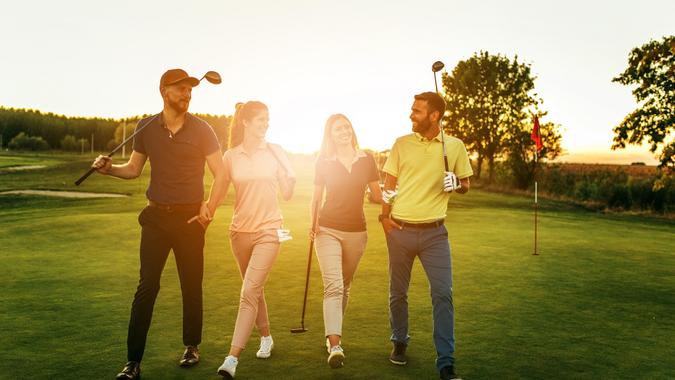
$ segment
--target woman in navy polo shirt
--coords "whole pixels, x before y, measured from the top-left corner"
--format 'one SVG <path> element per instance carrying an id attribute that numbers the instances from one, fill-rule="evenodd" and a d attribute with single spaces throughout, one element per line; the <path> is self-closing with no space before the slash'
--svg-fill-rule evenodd
<path id="1" fill-rule="evenodd" d="M 344 360 L 344 353 L 341 345 L 342 323 L 349 296 L 349 290 L 360 259 L 364 252 L 367 240 L 366 224 L 363 208 L 365 190 L 368 185 L 376 203 L 382 200 L 379 184 L 379 172 L 373 157 L 358 148 L 357 139 L 351 123 L 347 117 L 341 114 L 336 114 L 329 117 L 325 126 L 323 141 L 316 167 L 312 205 L 312 215 L 315 215 L 314 210 L 323 201 L 324 189 L 326 196 L 323 205 L 320 210 L 317 230 L 311 232 L 315 237 L 315 245 L 324 285 L 323 311 L 328 354 L 328 364 L 333 368 L 342 367 Z"/>

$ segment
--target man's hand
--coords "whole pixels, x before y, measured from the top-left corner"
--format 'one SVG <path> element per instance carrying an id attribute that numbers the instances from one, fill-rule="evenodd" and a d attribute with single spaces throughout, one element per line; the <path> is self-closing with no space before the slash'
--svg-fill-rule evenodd
<path id="1" fill-rule="evenodd" d="M 445 172 L 445 175 L 443 183 L 443 191 L 449 193 L 458 189 L 462 186 L 461 185 L 456 175 L 452 172 Z"/>
<path id="2" fill-rule="evenodd" d="M 197 221 L 205 230 L 211 222 L 213 218 L 212 214 L 208 207 L 207 202 L 202 202 L 200 209 L 199 215 L 197 215 L 188 220 L 187 224 Z"/>
<path id="3" fill-rule="evenodd" d="M 200 218 L 200 217 L 201 216 L 197 215 L 189 219 L 187 223 L 189 224 L 195 222 L 199 223 L 202 227 L 205 231 L 206 230 L 210 223 L 210 221 L 203 222 Z"/>
<path id="4" fill-rule="evenodd" d="M 393 229 L 397 229 L 399 230 L 403 228 L 390 218 L 386 217 L 387 218 L 382 218 L 382 222 L 381 220 L 382 225 L 385 235 L 388 235 L 391 230 Z"/>
<path id="5" fill-rule="evenodd" d="M 98 173 L 106 175 L 110 173 L 112 166 L 112 161 L 111 157 L 100 155 L 95 159 L 91 167 L 95 169 Z"/>

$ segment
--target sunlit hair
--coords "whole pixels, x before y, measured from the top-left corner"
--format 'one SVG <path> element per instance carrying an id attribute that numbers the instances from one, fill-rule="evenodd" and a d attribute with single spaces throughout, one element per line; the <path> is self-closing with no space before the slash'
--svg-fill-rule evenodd
<path id="1" fill-rule="evenodd" d="M 438 94 L 434 92 L 426 92 L 415 95 L 414 100 L 421 100 L 427 102 L 429 109 L 429 114 L 435 111 L 439 111 L 439 122 L 443 118 L 446 108 L 446 103 L 444 99 Z"/>
<path id="2" fill-rule="evenodd" d="M 329 158 L 335 155 L 336 151 L 335 143 L 332 138 L 331 129 L 336 122 L 341 119 L 346 121 L 350 128 L 352 133 L 352 147 L 358 148 L 358 143 L 356 135 L 351 122 L 345 115 L 341 114 L 332 114 L 327 120 L 325 126 L 323 139 L 321 149 L 319 154 L 319 158 Z"/>
<path id="3" fill-rule="evenodd" d="M 264 103 L 257 101 L 250 101 L 245 103 L 237 103 L 235 107 L 235 112 L 230 123 L 228 149 L 230 149 L 239 145 L 243 142 L 244 134 L 244 121 L 249 121 L 263 111 L 268 111 L 268 107 Z"/>

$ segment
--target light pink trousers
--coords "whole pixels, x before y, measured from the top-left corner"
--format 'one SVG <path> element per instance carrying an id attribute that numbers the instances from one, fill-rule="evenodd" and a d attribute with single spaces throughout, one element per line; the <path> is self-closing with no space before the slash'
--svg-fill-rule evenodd
<path id="1" fill-rule="evenodd" d="M 240 303 L 231 345 L 243 349 L 249 339 L 254 325 L 260 330 L 269 326 L 269 322 L 264 293 L 264 286 L 273 264 L 277 257 L 280 250 L 280 245 L 276 230 L 264 230 L 252 233 L 230 231 L 230 238 L 231 249 L 238 264 L 243 281 L 240 296 Z"/>
<path id="2" fill-rule="evenodd" d="M 323 313 L 326 336 L 333 335 L 342 336 L 342 324 L 348 301 L 350 288 L 359 262 L 364 252 L 367 241 L 367 232 L 346 232 L 321 226 L 315 238 L 316 252 L 322 274 L 324 288 Z"/>

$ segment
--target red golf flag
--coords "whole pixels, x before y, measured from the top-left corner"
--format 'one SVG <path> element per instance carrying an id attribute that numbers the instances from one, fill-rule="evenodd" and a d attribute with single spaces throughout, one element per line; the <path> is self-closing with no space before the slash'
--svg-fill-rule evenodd
<path id="1" fill-rule="evenodd" d="M 539 121 L 537 116 L 534 116 L 533 122 L 534 124 L 531 136 L 532 141 L 535 142 L 537 151 L 540 151 L 543 147 L 543 146 L 540 133 L 540 126 Z"/>

